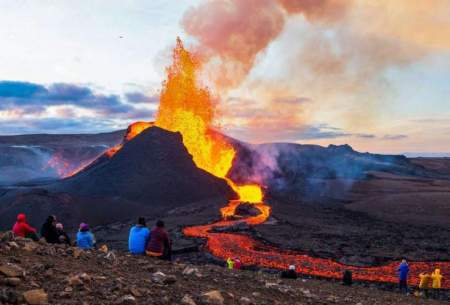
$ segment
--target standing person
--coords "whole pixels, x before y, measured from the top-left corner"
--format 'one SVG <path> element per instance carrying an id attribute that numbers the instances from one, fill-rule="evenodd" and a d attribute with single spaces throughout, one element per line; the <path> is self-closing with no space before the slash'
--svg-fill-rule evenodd
<path id="1" fill-rule="evenodd" d="M 234 261 L 234 265 L 233 269 L 241 269 L 242 267 L 242 266 L 241 262 L 239 258 L 235 258 Z"/>
<path id="2" fill-rule="evenodd" d="M 407 284 L 409 269 L 406 259 L 403 259 L 397 271 L 399 272 L 399 288 L 401 292 L 404 291 L 407 295 L 408 293 L 408 288 Z"/>
<path id="3" fill-rule="evenodd" d="M 419 285 L 419 289 L 423 294 L 426 297 L 428 297 L 429 287 L 431 277 L 430 274 L 421 272 L 419 275 L 419 280 L 420 278 Z"/>
<path id="4" fill-rule="evenodd" d="M 343 273 L 343 285 L 350 286 L 352 285 L 352 272 L 349 270 L 345 270 Z"/>
<path id="5" fill-rule="evenodd" d="M 227 258 L 226 265 L 227 263 L 227 268 L 231 270 L 232 269 L 234 268 L 234 263 L 233 259 L 229 258 Z"/>
<path id="6" fill-rule="evenodd" d="M 79 231 L 77 234 L 77 247 L 83 249 L 90 249 L 94 248 L 95 244 L 95 238 L 93 234 L 91 232 L 89 228 L 89 225 L 85 223 L 81 223 L 80 226 Z"/>
<path id="7" fill-rule="evenodd" d="M 27 222 L 26 215 L 22 213 L 21 213 L 17 215 L 17 220 L 12 229 L 13 233 L 17 236 L 26 238 L 30 238 L 36 241 L 39 239 L 36 234 L 37 230 L 29 225 Z"/>
<path id="8" fill-rule="evenodd" d="M 296 268 L 295 265 L 290 265 L 287 270 L 282 271 L 281 276 L 281 278 L 292 279 L 297 279 L 298 276 L 296 272 Z"/>
<path id="9" fill-rule="evenodd" d="M 171 244 L 168 235 L 167 231 L 165 229 L 165 225 L 162 220 L 158 220 L 155 228 L 151 232 L 149 241 L 146 250 L 146 254 L 150 256 L 156 257 L 167 260 L 171 261 Z"/>
<path id="10" fill-rule="evenodd" d="M 439 298 L 441 286 L 441 281 L 443 277 L 440 272 L 440 269 L 436 268 L 434 272 L 431 274 L 432 284 L 433 297 Z"/>
<path id="11" fill-rule="evenodd" d="M 145 218 L 139 217 L 137 224 L 130 229 L 128 244 L 130 252 L 135 255 L 140 255 L 145 254 L 146 247 L 150 237 L 150 230 L 146 226 Z"/>
<path id="12" fill-rule="evenodd" d="M 64 244 L 71 245 L 71 241 L 69 237 L 65 231 L 64 232 L 64 228 L 62 224 L 63 223 L 57 223 L 56 226 L 57 233 L 59 242 L 60 244 Z"/>
<path id="13" fill-rule="evenodd" d="M 44 224 L 42 225 L 40 233 L 41 233 L 41 237 L 45 238 L 46 242 L 54 244 L 59 243 L 59 238 L 56 227 L 57 219 L 56 221 L 56 216 L 52 215 L 49 215 Z"/>

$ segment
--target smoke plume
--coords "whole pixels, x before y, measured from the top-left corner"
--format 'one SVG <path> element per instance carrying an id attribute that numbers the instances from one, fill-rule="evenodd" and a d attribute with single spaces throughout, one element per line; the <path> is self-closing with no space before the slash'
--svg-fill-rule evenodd
<path id="1" fill-rule="evenodd" d="M 389 101 L 395 94 L 384 72 L 406 68 L 430 55 L 450 52 L 450 22 L 448 18 L 450 7 L 447 0 L 397 0 L 362 1 L 344 0 L 206 0 L 188 11 L 181 22 L 186 32 L 197 40 L 195 50 L 203 57 L 205 78 L 224 96 L 230 93 L 230 89 L 241 90 L 238 94 L 245 99 L 241 92 L 251 92 L 251 97 L 261 106 L 266 105 L 265 113 L 270 113 L 285 106 L 281 101 L 293 97 L 306 97 L 313 102 L 303 104 L 301 109 L 296 105 L 287 110 L 288 117 L 282 115 L 280 120 L 267 122 L 272 126 L 296 127 L 310 123 L 316 113 L 336 112 L 335 124 L 344 128 L 365 130 L 377 125 L 378 112 L 389 111 Z M 251 127 L 257 124 L 268 126 L 254 116 L 243 123 Z M 243 112 L 250 103 L 240 105 L 237 111 Z M 262 70 L 253 69 L 261 63 L 267 63 Z M 263 62 L 269 58 L 265 54 L 270 55 L 270 63 Z M 288 114 L 297 110 L 297 116 Z M 243 127 L 241 118 L 239 127 Z M 292 124 L 285 126 L 287 121 Z"/>
<path id="2" fill-rule="evenodd" d="M 350 1 L 332 0 L 277 0 L 218 0 L 216 1 L 206 1 L 201 5 L 191 9 L 185 14 L 182 23 L 186 32 L 198 39 L 199 45 L 197 50 L 208 64 L 206 69 L 218 89 L 233 88 L 240 84 L 250 71 L 254 65 L 258 54 L 264 51 L 272 41 L 278 37 L 284 28 L 288 14 L 303 14 L 309 21 L 332 22 L 342 18 Z"/>

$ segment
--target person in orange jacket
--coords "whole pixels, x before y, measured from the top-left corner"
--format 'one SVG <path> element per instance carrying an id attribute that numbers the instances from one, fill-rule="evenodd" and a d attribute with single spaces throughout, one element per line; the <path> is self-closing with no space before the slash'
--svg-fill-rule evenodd
<path id="1" fill-rule="evenodd" d="M 441 286 L 441 282 L 443 277 L 441 273 L 440 274 L 440 269 L 436 268 L 434 272 L 431 275 L 432 282 L 432 286 L 433 296 L 435 297 L 439 297 Z"/>
<path id="2" fill-rule="evenodd" d="M 22 213 L 21 213 L 17 215 L 17 220 L 15 224 L 14 225 L 12 230 L 15 235 L 18 236 L 26 238 L 30 238 L 36 241 L 38 240 L 38 238 L 36 234 L 37 230 L 28 224 L 26 219 L 26 215 Z"/>

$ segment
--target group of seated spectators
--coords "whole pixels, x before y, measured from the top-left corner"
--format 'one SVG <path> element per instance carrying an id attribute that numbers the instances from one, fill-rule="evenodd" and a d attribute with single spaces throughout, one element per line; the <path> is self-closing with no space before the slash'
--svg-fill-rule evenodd
<path id="1" fill-rule="evenodd" d="M 130 229 L 128 244 L 130 253 L 137 255 L 146 255 L 154 257 L 158 257 L 167 260 L 171 260 L 171 243 L 163 221 L 158 220 L 155 227 L 150 230 L 146 225 L 145 218 L 140 217 L 137 224 Z M 68 235 L 64 230 L 63 224 L 57 221 L 56 215 L 49 215 L 40 230 L 40 235 L 47 243 L 56 244 L 60 244 L 75 245 L 79 248 L 84 249 L 91 249 L 96 247 L 96 240 L 87 223 L 81 223 L 78 230 L 75 243 L 73 243 Z M 39 237 L 36 229 L 27 223 L 27 219 L 25 214 L 22 213 L 17 215 L 17 220 L 13 227 L 13 233 L 17 236 L 28 238 L 38 241 Z"/>

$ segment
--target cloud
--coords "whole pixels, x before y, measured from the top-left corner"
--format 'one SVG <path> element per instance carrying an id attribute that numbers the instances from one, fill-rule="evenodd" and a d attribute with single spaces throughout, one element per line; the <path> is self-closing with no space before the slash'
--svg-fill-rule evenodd
<path id="1" fill-rule="evenodd" d="M 324 139 L 333 139 L 335 138 L 351 136 L 351 134 L 343 131 L 339 128 L 334 127 L 324 124 L 320 124 L 322 125 L 311 126 L 307 126 L 307 128 L 302 131 L 298 136 L 298 140 Z"/>
<path id="2" fill-rule="evenodd" d="M 137 92 L 129 92 L 125 94 L 125 99 L 129 102 L 135 104 L 153 104 L 155 105 L 159 103 L 159 96 L 153 95 L 154 96 L 149 96 L 142 93 L 143 92 L 139 92 L 135 91 Z"/>
<path id="3" fill-rule="evenodd" d="M 377 137 L 373 134 L 363 134 L 359 133 L 361 134 L 354 134 L 355 137 L 365 139 L 373 139 Z"/>
<path id="4" fill-rule="evenodd" d="M 0 98 L 29 98 L 40 94 L 46 91 L 45 87 L 41 85 L 36 84 L 27 82 L 9 81 L 0 81 Z"/>
<path id="5" fill-rule="evenodd" d="M 109 129 L 117 128 L 119 124 L 124 124 L 118 128 L 124 128 L 134 120 L 150 120 L 154 118 L 155 110 L 149 105 L 155 105 L 158 99 L 153 96 L 148 96 L 139 92 L 124 93 L 124 98 L 114 94 L 103 94 L 93 91 L 90 87 L 73 84 L 57 83 L 46 86 L 29 82 L 11 81 L 0 81 L 0 124 L 9 127 L 0 129 L 1 133 L 18 133 L 67 131 L 80 132 L 87 131 L 87 126 L 92 131 Z"/>
<path id="6" fill-rule="evenodd" d="M 409 137 L 407 135 L 399 134 L 393 134 L 391 135 L 384 135 L 383 138 L 385 140 L 403 140 Z"/>
<path id="7" fill-rule="evenodd" d="M 107 95 L 94 93 L 90 88 L 73 84 L 57 83 L 46 87 L 42 85 L 25 82 L 11 81 L 0 81 L 0 101 L 1 99 L 0 109 L 9 109 L 17 107 L 23 107 L 30 110 L 32 106 L 41 109 L 46 106 L 69 105 L 96 110 L 105 114 L 122 113 L 133 110 L 132 106 L 122 102 L 119 96 L 115 95 Z"/>
<path id="8" fill-rule="evenodd" d="M 315 125 L 308 125 L 292 126 L 281 128 L 276 128 L 256 129 L 252 126 L 248 127 L 239 127 L 235 126 L 227 128 L 227 132 L 239 139 L 247 141 L 251 143 L 276 142 L 298 142 L 304 140 L 334 139 L 338 138 L 351 136 L 351 134 L 344 131 L 339 128 L 333 127 L 326 124 L 319 124 Z"/>

